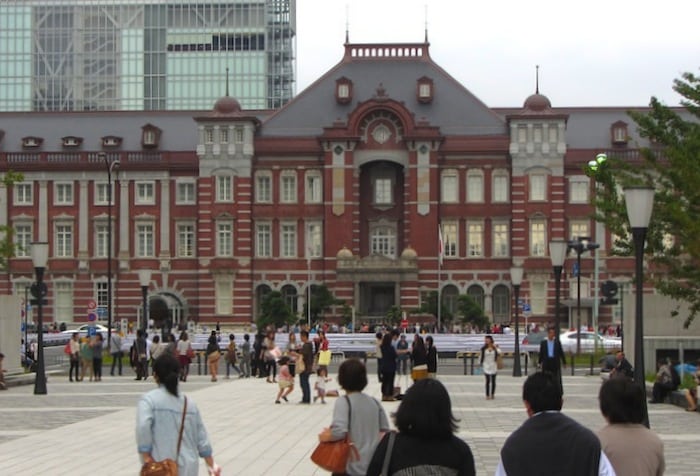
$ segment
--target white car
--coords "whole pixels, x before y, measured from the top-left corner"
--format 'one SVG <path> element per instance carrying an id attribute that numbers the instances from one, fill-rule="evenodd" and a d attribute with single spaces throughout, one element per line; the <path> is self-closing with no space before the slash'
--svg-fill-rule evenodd
<path id="1" fill-rule="evenodd" d="M 580 331 L 580 347 L 582 352 L 590 352 L 594 350 L 597 342 L 597 348 L 606 350 L 617 349 L 621 347 L 621 339 L 605 337 L 590 331 Z M 577 339 L 579 332 L 575 331 L 564 331 L 559 338 L 564 352 L 576 352 L 577 346 Z"/>
<path id="2" fill-rule="evenodd" d="M 77 331 L 79 334 L 87 334 L 89 326 L 91 325 L 85 324 L 77 328 L 68 330 L 61 332 L 64 334 L 72 334 Z M 106 336 L 108 329 L 107 327 L 99 324 L 95 324 L 96 332 L 101 333 Z M 112 332 L 116 332 L 113 329 Z"/>

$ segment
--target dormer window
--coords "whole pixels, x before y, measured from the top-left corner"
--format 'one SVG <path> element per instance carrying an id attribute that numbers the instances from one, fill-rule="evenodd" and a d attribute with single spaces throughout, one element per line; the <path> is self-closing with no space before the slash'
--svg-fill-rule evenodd
<path id="1" fill-rule="evenodd" d="M 113 136 L 105 136 L 101 138 L 102 142 L 102 146 L 105 148 L 116 148 L 121 146 L 122 142 L 123 139 L 121 137 Z"/>
<path id="2" fill-rule="evenodd" d="M 151 124 L 147 124 L 142 127 L 142 148 L 157 148 L 159 144 L 160 137 L 162 132 L 159 128 Z"/>
<path id="3" fill-rule="evenodd" d="M 622 121 L 618 121 L 611 125 L 611 136 L 613 145 L 626 145 L 629 139 L 628 135 L 628 131 L 627 124 Z"/>
<path id="4" fill-rule="evenodd" d="M 42 145 L 43 141 L 43 138 L 33 136 L 30 136 L 22 138 L 22 144 L 23 148 L 27 149 L 38 148 Z"/>
<path id="5" fill-rule="evenodd" d="M 335 93 L 336 97 L 336 101 L 341 104 L 345 104 L 349 103 L 352 99 L 352 81 L 345 77 L 341 77 L 336 82 L 336 88 Z"/>
<path id="6" fill-rule="evenodd" d="M 417 86 L 417 98 L 419 102 L 424 103 L 429 103 L 433 100 L 434 90 L 433 79 L 426 77 L 422 77 L 418 79 Z"/>
<path id="7" fill-rule="evenodd" d="M 75 148 L 80 147 L 83 141 L 83 138 L 74 136 L 67 136 L 62 138 L 62 146 L 65 148 Z"/>

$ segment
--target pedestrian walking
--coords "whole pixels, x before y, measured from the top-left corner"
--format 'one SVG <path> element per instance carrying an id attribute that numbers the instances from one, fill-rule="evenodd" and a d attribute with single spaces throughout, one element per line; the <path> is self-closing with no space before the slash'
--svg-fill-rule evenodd
<path id="1" fill-rule="evenodd" d="M 244 377 L 242 370 L 238 367 L 237 362 L 238 358 L 237 351 L 234 334 L 230 334 L 229 337 L 229 344 L 228 344 L 225 356 L 226 366 L 226 378 L 229 379 L 230 377 L 230 372 L 231 368 L 237 372 L 240 378 Z"/>
<path id="2" fill-rule="evenodd" d="M 279 388 L 275 402 L 277 404 L 281 404 L 280 399 L 289 402 L 287 397 L 294 389 L 294 376 L 291 375 L 288 364 L 291 359 L 287 356 L 282 356 L 279 361 L 279 373 L 278 386 Z"/>
<path id="3" fill-rule="evenodd" d="M 211 376 L 211 381 L 216 383 L 218 374 L 218 366 L 221 355 L 218 342 L 218 336 L 216 331 L 212 331 L 208 340 L 206 351 L 206 355 L 209 372 Z"/>
<path id="4" fill-rule="evenodd" d="M 75 381 L 77 382 L 81 380 L 79 373 L 80 369 L 80 347 L 79 334 L 76 332 L 74 332 L 71 337 L 69 344 L 69 349 L 70 353 L 69 358 L 70 362 L 69 375 L 69 381 L 73 382 L 73 375 L 75 375 Z"/>
<path id="5" fill-rule="evenodd" d="M 244 340 L 241 346 L 241 370 L 246 378 L 251 378 L 251 349 L 250 338 L 249 334 L 244 334 Z"/>
<path id="6" fill-rule="evenodd" d="M 480 362 L 485 379 L 486 400 L 490 400 L 494 399 L 496 386 L 497 364 L 500 351 L 493 338 L 490 334 L 484 337 L 485 343 L 481 349 Z"/>
<path id="7" fill-rule="evenodd" d="M 427 370 L 429 378 L 436 378 L 437 373 L 438 359 L 438 353 L 433 340 L 433 336 L 428 336 L 425 338 L 426 350 Z"/>
<path id="8" fill-rule="evenodd" d="M 80 381 L 84 380 L 85 375 L 88 374 L 90 382 L 92 381 L 94 376 L 93 369 L 93 352 L 88 337 L 84 337 L 81 341 L 79 353 L 80 357 L 81 365 L 81 374 Z"/>
<path id="9" fill-rule="evenodd" d="M 94 337 L 91 343 L 92 351 L 92 358 L 93 364 L 92 364 L 95 381 L 101 381 L 102 375 L 102 367 L 104 346 L 103 345 L 103 338 L 101 333 L 97 333 Z"/>
<path id="10" fill-rule="evenodd" d="M 111 335 L 111 339 L 109 345 L 110 349 L 110 353 L 112 357 L 112 362 L 110 374 L 111 376 L 115 376 L 115 366 L 118 371 L 118 375 L 121 376 L 123 371 L 122 366 L 122 359 L 123 355 L 122 346 L 122 338 L 120 333 L 115 333 Z"/>
<path id="11" fill-rule="evenodd" d="M 191 359 L 194 354 L 194 352 L 190 342 L 186 331 L 182 331 L 176 347 L 178 360 L 180 364 L 180 380 L 184 382 L 187 380 Z"/>
<path id="12" fill-rule="evenodd" d="M 309 332 L 303 329 L 300 333 L 300 338 L 302 343 L 299 362 L 304 368 L 298 370 L 300 381 L 300 385 L 302 392 L 302 397 L 301 404 L 311 404 L 311 392 L 309 379 L 313 366 L 313 347 L 309 339 Z"/>

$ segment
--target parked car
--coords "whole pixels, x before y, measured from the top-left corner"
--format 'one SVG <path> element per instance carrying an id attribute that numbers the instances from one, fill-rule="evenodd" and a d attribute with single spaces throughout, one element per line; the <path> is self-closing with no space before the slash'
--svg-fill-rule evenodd
<path id="1" fill-rule="evenodd" d="M 541 331 L 537 332 L 531 332 L 526 335 L 522 341 L 521 345 L 525 346 L 529 346 L 528 350 L 534 351 L 538 350 L 540 345 L 541 341 L 547 338 L 547 331 Z"/>
<path id="2" fill-rule="evenodd" d="M 594 350 L 597 342 L 597 348 L 603 350 L 617 349 L 621 347 L 621 342 L 619 338 L 614 338 L 602 336 L 593 332 L 587 331 L 580 331 L 580 345 L 582 351 L 590 352 Z M 562 347 L 565 352 L 576 352 L 577 346 L 578 331 L 566 331 L 561 334 L 559 339 L 561 343 Z"/>
<path id="3" fill-rule="evenodd" d="M 89 324 L 84 324 L 75 329 L 66 330 L 61 333 L 66 334 L 72 334 L 75 332 L 82 334 L 87 334 L 88 330 L 90 326 Z M 96 324 L 95 327 L 97 332 L 101 333 L 105 336 L 109 328 L 100 324 Z"/>

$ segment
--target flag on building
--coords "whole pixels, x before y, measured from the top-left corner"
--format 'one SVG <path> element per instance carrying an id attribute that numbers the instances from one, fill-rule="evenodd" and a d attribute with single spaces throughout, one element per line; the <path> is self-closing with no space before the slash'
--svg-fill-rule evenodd
<path id="1" fill-rule="evenodd" d="M 438 245 L 439 247 L 438 251 L 439 263 L 441 266 L 443 262 L 444 250 L 444 245 L 442 232 L 441 227 L 442 226 L 438 225 L 438 235 L 439 241 Z"/>

